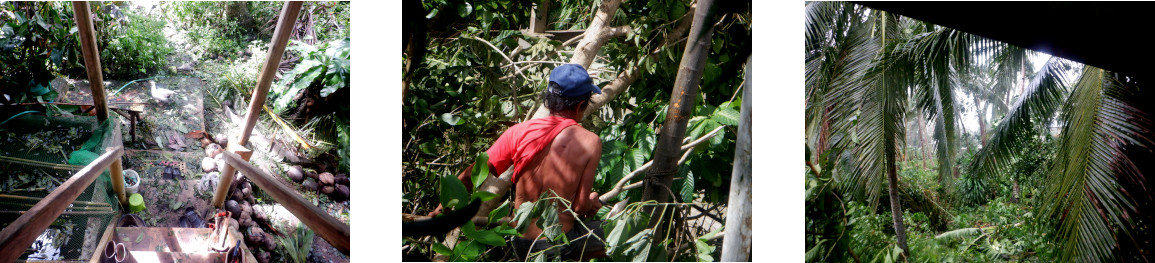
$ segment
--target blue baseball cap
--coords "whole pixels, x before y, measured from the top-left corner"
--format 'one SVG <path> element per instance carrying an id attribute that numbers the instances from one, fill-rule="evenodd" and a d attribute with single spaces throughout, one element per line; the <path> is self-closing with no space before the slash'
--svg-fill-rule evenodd
<path id="1" fill-rule="evenodd" d="M 581 65 L 575 64 L 564 64 L 553 69 L 550 75 L 549 81 L 557 83 L 561 90 L 550 89 L 550 92 L 567 97 L 576 97 L 585 95 L 591 92 L 601 94 L 600 88 L 593 84 L 592 80 L 587 72 Z"/>

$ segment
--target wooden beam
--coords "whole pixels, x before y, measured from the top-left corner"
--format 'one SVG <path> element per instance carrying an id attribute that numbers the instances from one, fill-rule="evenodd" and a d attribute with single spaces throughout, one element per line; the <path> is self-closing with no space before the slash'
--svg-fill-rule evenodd
<path id="1" fill-rule="evenodd" d="M 350 229 L 348 225 L 341 222 L 298 194 L 296 190 L 279 182 L 272 176 L 254 167 L 237 154 L 226 152 L 224 158 L 229 165 L 235 167 L 243 173 L 247 178 L 289 211 L 309 228 L 343 253 L 348 254 L 350 246 Z"/>
<path id="2" fill-rule="evenodd" d="M 280 61 L 288 42 L 302 5 L 302 1 L 294 1 L 285 3 L 280 14 L 272 42 L 272 46 L 269 51 L 266 61 L 262 68 L 256 87 L 249 104 L 249 108 L 246 114 L 246 120 L 241 137 L 239 139 L 239 145 L 246 145 L 265 102 L 271 84 L 279 66 Z"/>
<path id="3" fill-rule="evenodd" d="M 88 2 L 82 1 L 73 1 L 74 19 L 78 29 L 82 52 L 89 81 L 97 116 L 98 121 L 102 122 L 108 118 L 108 112 L 101 68 L 99 51 L 96 42 L 95 31 L 91 19 L 91 15 Z"/>
<path id="4" fill-rule="evenodd" d="M 548 17 L 550 4 L 550 0 L 541 0 L 540 3 L 535 3 L 533 6 L 533 11 L 531 14 L 531 19 L 530 32 L 535 33 L 544 33 L 548 25 Z"/>
<path id="5" fill-rule="evenodd" d="M 218 185 L 213 197 L 211 204 L 213 207 L 222 208 L 228 196 L 235 178 L 236 170 L 232 165 L 226 163 L 225 167 L 220 171 L 222 172 L 219 178 Z M 247 162 L 251 157 L 253 152 L 245 147 L 236 142 L 230 141 L 226 148 L 226 152 L 231 152 L 239 155 L 244 160 Z"/>
<path id="6" fill-rule="evenodd" d="M 103 154 L 83 169 L 75 174 L 62 184 L 0 232 L 0 262 L 14 262 L 35 240 L 46 228 L 50 226 L 79 195 L 109 166 L 123 155 L 123 148 L 117 147 Z"/>

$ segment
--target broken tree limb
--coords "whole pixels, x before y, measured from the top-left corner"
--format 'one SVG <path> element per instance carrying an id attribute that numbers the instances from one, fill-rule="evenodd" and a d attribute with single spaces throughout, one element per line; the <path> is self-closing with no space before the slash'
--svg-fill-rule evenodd
<path id="1" fill-rule="evenodd" d="M 599 197 L 601 201 L 606 202 L 615 197 L 623 191 L 632 189 L 641 186 L 641 182 L 633 183 L 635 184 L 625 185 L 627 183 L 637 175 L 645 171 L 652 166 L 653 161 L 651 160 L 625 176 L 609 191 Z M 710 132 L 700 137 L 700 138 L 681 147 L 681 151 L 685 151 L 677 163 L 680 165 L 684 162 L 692 151 L 690 151 L 693 147 L 717 135 L 719 131 L 726 126 L 719 126 Z"/>
<path id="2" fill-rule="evenodd" d="M 752 147 L 751 143 L 752 119 L 752 99 L 750 86 L 752 83 L 751 62 L 749 58 L 746 64 L 746 75 L 743 85 L 743 94 L 731 181 L 729 198 L 725 224 L 727 231 L 726 238 L 727 242 L 722 246 L 721 261 L 751 261 L 752 249 L 752 194 L 751 190 L 752 184 Z"/>
<path id="3" fill-rule="evenodd" d="M 497 53 L 501 55 L 506 61 L 510 63 L 509 65 L 513 66 L 517 74 L 521 75 L 525 79 L 529 79 L 521 72 L 522 70 L 517 66 L 512 59 L 491 43 L 479 37 L 473 36 L 471 39 L 477 40 L 485 44 L 493 49 Z"/>
<path id="4" fill-rule="evenodd" d="M 584 68 L 588 69 L 598 51 L 607 39 L 600 32 L 612 23 L 614 15 L 618 9 L 622 1 L 620 0 L 606 0 L 601 2 L 595 15 L 589 26 L 585 31 L 586 32 L 579 44 L 573 58 L 571 58 L 571 63 L 580 65 Z"/>

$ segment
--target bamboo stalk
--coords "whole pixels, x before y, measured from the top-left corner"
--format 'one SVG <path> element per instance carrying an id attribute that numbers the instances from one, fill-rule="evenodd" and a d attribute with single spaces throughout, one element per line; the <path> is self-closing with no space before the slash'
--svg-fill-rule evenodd
<path id="1" fill-rule="evenodd" d="M 18 200 L 39 201 L 44 198 L 22 196 L 5 194 L 0 194 L 0 198 L 14 199 Z M 74 201 L 73 203 L 74 205 L 78 204 L 82 205 L 99 206 L 111 206 L 110 204 L 101 202 L 79 201 Z"/>
<path id="2" fill-rule="evenodd" d="M 57 170 L 64 170 L 75 171 L 79 170 L 83 168 L 83 166 L 73 165 L 61 164 L 31 160 L 12 157 L 4 156 L 0 156 L 0 161 L 3 161 L 17 164 L 40 167 L 56 169 Z"/>
<path id="3" fill-rule="evenodd" d="M 75 210 L 96 211 L 102 211 L 111 210 L 111 206 L 76 206 L 72 207 L 67 208 L 69 209 Z M 11 206 L 31 207 L 36 204 L 18 203 L 12 203 L 0 202 L 0 205 Z"/>
<path id="4" fill-rule="evenodd" d="M 59 215 L 101 215 L 114 214 L 118 212 L 110 209 L 109 210 L 99 211 L 64 211 Z M 0 214 L 15 214 L 24 215 L 29 211 L 20 211 L 6 210 L 4 211 L 0 211 Z"/>

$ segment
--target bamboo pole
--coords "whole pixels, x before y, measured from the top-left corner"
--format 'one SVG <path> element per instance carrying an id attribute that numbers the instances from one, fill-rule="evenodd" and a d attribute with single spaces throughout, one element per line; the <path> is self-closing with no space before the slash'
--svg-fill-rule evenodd
<path id="1" fill-rule="evenodd" d="M 293 189 L 278 181 L 272 176 L 252 166 L 239 155 L 226 151 L 224 158 L 229 165 L 234 167 L 241 171 L 247 178 L 289 211 L 308 227 L 344 254 L 348 254 L 350 246 L 350 229 L 348 225 L 341 222 L 300 195 Z"/>
<path id="2" fill-rule="evenodd" d="M 123 155 L 123 148 L 117 147 L 106 152 L 80 171 L 72 176 L 53 192 L 46 196 L 0 232 L 0 262 L 14 262 L 52 222 L 61 215 L 64 211 L 104 170 Z"/>
<path id="3" fill-rule="evenodd" d="M 95 31 L 91 19 L 91 15 L 88 2 L 82 1 L 72 1 L 75 20 L 78 29 L 82 52 L 93 98 L 93 102 L 96 112 L 98 121 L 102 122 L 108 118 L 108 112 L 101 68 L 99 51 L 96 44 Z"/>
<path id="4" fill-rule="evenodd" d="M 286 47 L 301 8 L 302 2 L 298 1 L 286 2 L 281 11 L 277 26 L 274 32 L 273 45 L 262 68 L 261 74 L 258 80 L 256 88 L 252 95 L 246 116 L 246 120 L 242 134 L 238 141 L 241 146 L 247 144 L 250 135 L 265 102 L 269 88 L 277 70 L 282 56 Z"/>
<path id="5" fill-rule="evenodd" d="M 218 185 L 213 197 L 211 204 L 215 207 L 222 208 L 229 194 L 236 176 L 236 168 L 226 162 L 225 168 L 221 170 L 220 180 L 218 181 Z M 240 155 L 243 160 L 248 161 L 251 157 L 253 152 L 245 147 L 230 141 L 226 148 L 226 153 L 234 153 Z"/>
<path id="6" fill-rule="evenodd" d="M 36 201 L 38 202 L 44 199 L 43 198 L 31 197 L 22 196 L 5 194 L 0 194 L 0 198 L 12 199 L 17 200 Z M 98 206 L 110 206 L 110 204 L 101 202 L 78 201 L 74 201 L 73 204 L 75 205 Z"/>

